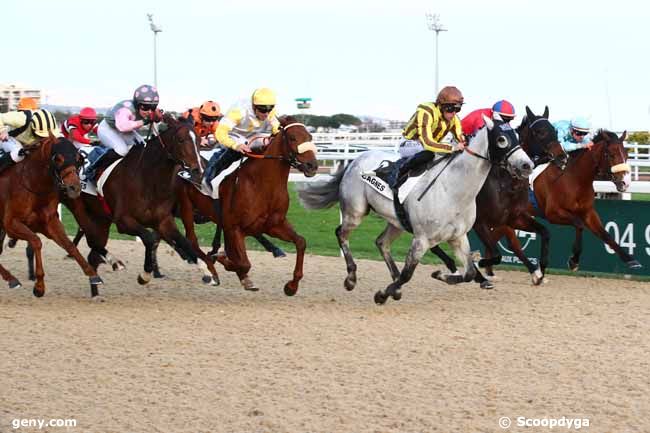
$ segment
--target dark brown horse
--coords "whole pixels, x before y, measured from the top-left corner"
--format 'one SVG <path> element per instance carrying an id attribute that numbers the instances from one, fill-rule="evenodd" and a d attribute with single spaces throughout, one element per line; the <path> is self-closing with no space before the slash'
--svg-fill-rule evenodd
<path id="1" fill-rule="evenodd" d="M 41 249 L 42 243 L 36 233 L 41 233 L 53 240 L 78 262 L 83 271 L 89 278 L 92 289 L 103 283 L 96 272 L 82 256 L 67 236 L 57 213 L 60 191 L 64 192 L 67 197 L 78 198 L 81 191 L 80 182 L 77 171 L 83 160 L 72 143 L 66 139 L 58 139 L 51 137 L 43 141 L 39 148 L 31 151 L 24 161 L 9 168 L 0 175 L 0 209 L 1 227 L 11 238 L 27 240 L 34 252 L 36 261 L 34 296 L 41 297 L 45 292 L 44 273 Z M 0 265 L 0 273 L 10 287 L 19 287 L 20 283 L 13 275 Z"/>
<path id="2" fill-rule="evenodd" d="M 223 219 L 223 226 L 225 245 L 225 255 L 218 255 L 217 260 L 224 265 L 226 270 L 236 272 L 244 288 L 251 291 L 257 289 L 248 276 L 251 265 L 246 254 L 245 237 L 266 234 L 295 244 L 297 252 L 296 263 L 292 279 L 284 287 L 285 295 L 292 296 L 297 292 L 299 283 L 303 275 L 303 262 L 306 243 L 304 238 L 296 233 L 286 218 L 289 205 L 289 196 L 287 186 L 290 168 L 295 167 L 309 177 L 314 176 L 318 167 L 315 145 L 311 142 L 312 138 L 305 126 L 291 117 L 282 117 L 280 132 L 271 137 L 270 142 L 263 155 L 252 155 L 234 172 L 225 178 L 219 188 Z"/>
<path id="3" fill-rule="evenodd" d="M 629 186 L 629 176 L 630 168 L 627 162 L 627 152 L 623 145 L 626 135 L 625 131 L 619 138 L 615 133 L 605 130 L 599 130 L 593 139 L 594 145 L 591 150 L 583 149 L 571 153 L 568 163 L 564 171 L 552 164 L 534 180 L 534 193 L 539 207 L 535 209 L 531 203 L 528 210 L 554 224 L 575 226 L 576 236 L 572 250 L 573 254 L 568 261 L 568 268 L 577 272 L 582 248 L 582 234 L 585 227 L 615 251 L 623 262 L 631 269 L 639 269 L 642 265 L 618 245 L 604 228 L 600 219 L 594 208 L 595 193 L 593 187 L 593 182 L 596 177 L 613 181 L 619 192 L 624 192 Z M 520 244 L 513 230 L 507 228 L 504 232 L 512 244 Z"/>
<path id="4" fill-rule="evenodd" d="M 174 188 L 179 168 L 185 168 L 197 182 L 201 174 L 200 160 L 191 124 L 178 121 L 169 115 L 165 115 L 164 121 L 168 128 L 151 138 L 145 146 L 137 146 L 131 149 L 122 162 L 115 168 L 103 187 L 103 203 L 98 197 L 84 193 L 76 200 L 67 200 L 66 204 L 72 212 L 80 227 L 85 233 L 90 248 L 89 261 L 94 268 L 105 261 L 106 246 L 108 239 L 110 225 L 115 223 L 119 232 L 140 237 L 145 247 L 144 273 L 138 275 L 138 282 L 143 285 L 150 281 L 155 260 L 153 252 L 159 239 L 158 234 L 178 252 L 181 257 L 191 263 L 197 264 L 197 255 L 190 243 L 177 229 L 173 212 L 177 199 Z M 93 296 L 99 294 L 94 287 Z"/>
<path id="5" fill-rule="evenodd" d="M 550 234 L 544 225 L 536 221 L 528 209 L 529 203 L 528 191 L 529 187 L 528 179 L 516 179 L 509 172 L 499 165 L 493 165 L 486 181 L 477 197 L 477 215 L 473 229 L 485 247 L 486 257 L 479 261 L 479 267 L 486 267 L 488 276 L 494 276 L 492 266 L 499 264 L 502 258 L 496 244 L 504 234 L 506 228 L 538 233 L 542 241 L 539 268 L 526 257 L 519 244 L 510 245 L 518 258 L 524 263 L 531 275 L 533 285 L 541 284 L 548 262 Z M 551 160 L 563 167 L 567 161 L 561 156 L 565 155 L 557 139 L 557 133 L 552 124 L 548 121 L 549 111 L 547 106 L 542 116 L 537 116 L 526 106 L 527 114 L 517 129 L 521 146 L 525 151 L 533 148 L 547 161 Z M 438 247 L 434 247 L 431 251 L 438 255 L 452 272 L 456 271 L 454 261 Z M 476 281 L 484 288 L 489 288 L 493 285 L 486 281 L 481 274 L 477 273 Z"/>

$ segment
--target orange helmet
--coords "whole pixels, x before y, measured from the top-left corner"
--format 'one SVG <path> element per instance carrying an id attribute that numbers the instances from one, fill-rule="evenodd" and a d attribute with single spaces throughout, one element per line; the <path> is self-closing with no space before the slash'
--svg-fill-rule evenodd
<path id="1" fill-rule="evenodd" d="M 35 98 L 27 97 L 22 97 L 19 101 L 17 107 L 18 110 L 31 110 L 33 111 L 38 110 L 38 103 L 36 99 Z"/>
<path id="2" fill-rule="evenodd" d="M 203 103 L 199 108 L 199 113 L 203 119 L 204 118 L 218 120 L 222 116 L 221 113 L 220 107 L 217 103 L 210 100 Z"/>

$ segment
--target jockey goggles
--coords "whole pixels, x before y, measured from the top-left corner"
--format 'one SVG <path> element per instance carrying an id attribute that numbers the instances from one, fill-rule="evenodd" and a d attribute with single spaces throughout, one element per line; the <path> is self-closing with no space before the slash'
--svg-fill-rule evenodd
<path id="1" fill-rule="evenodd" d="M 450 113 L 456 113 L 460 112 L 462 108 L 462 104 L 457 104 L 443 103 L 445 104 L 441 104 L 441 109 L 443 112 Z"/>
<path id="2" fill-rule="evenodd" d="M 82 119 L 80 124 L 93 125 L 96 123 L 96 120 L 90 119 Z"/>
<path id="3" fill-rule="evenodd" d="M 274 109 L 274 105 L 255 105 L 255 110 L 256 110 L 262 113 L 269 113 Z"/>
<path id="4" fill-rule="evenodd" d="M 223 117 L 222 115 L 216 116 L 209 116 L 202 114 L 201 113 L 200 117 L 203 122 L 215 122 L 220 121 Z"/>
<path id="5" fill-rule="evenodd" d="M 157 105 L 155 104 L 139 104 L 139 109 L 145 111 L 154 111 L 157 107 Z"/>
<path id="6" fill-rule="evenodd" d="M 578 136 L 585 136 L 589 133 L 586 131 L 581 131 L 574 129 L 573 128 L 573 132 Z"/>

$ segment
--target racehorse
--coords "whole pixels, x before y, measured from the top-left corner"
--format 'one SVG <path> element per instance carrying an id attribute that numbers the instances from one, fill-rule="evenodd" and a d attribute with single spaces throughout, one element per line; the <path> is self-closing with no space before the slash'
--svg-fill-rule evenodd
<path id="1" fill-rule="evenodd" d="M 151 137 L 146 144 L 135 146 L 114 169 L 103 186 L 103 198 L 84 193 L 79 200 L 67 200 L 66 204 L 85 233 L 91 251 L 88 256 L 90 264 L 95 268 L 104 261 L 110 226 L 115 223 L 119 232 L 140 237 L 145 247 L 144 273 L 138 274 L 138 283 L 143 284 L 150 282 L 155 258 L 153 252 L 159 239 L 158 234 L 177 251 L 182 258 L 193 264 L 197 264 L 197 255 L 189 241 L 181 235 L 176 226 L 173 211 L 177 199 L 174 190 L 175 178 L 180 167 L 191 173 L 192 179 L 200 179 L 201 173 L 200 158 L 194 133 L 190 124 L 176 120 L 166 113 L 163 119 L 168 128 Z M 99 295 L 95 286 L 93 296 Z"/>
<path id="2" fill-rule="evenodd" d="M 438 164 L 424 174 L 404 201 L 404 207 L 410 218 L 413 238 L 403 269 L 399 271 L 390 253 L 390 244 L 404 231 L 395 210 L 393 201 L 380 194 L 362 178 L 362 173 L 367 173 L 379 166 L 382 161 L 391 159 L 392 154 L 381 151 L 367 151 L 334 176 L 329 181 L 304 185 L 298 193 L 302 203 L 308 209 L 325 208 L 339 201 L 343 218 L 342 224 L 336 228 L 335 232 L 346 261 L 348 274 L 344 283 L 345 289 L 352 290 L 356 284 L 356 265 L 351 254 L 348 241 L 351 232 L 372 209 L 389 223 L 377 239 L 376 243 L 389 269 L 393 282 L 383 291 L 376 292 L 374 299 L 377 304 L 383 304 L 389 296 L 396 300 L 401 299 L 401 287 L 410 280 L 419 261 L 427 249 L 447 240 L 453 248 L 456 257 L 461 260 L 464 270 L 461 280 L 472 281 L 476 272 L 471 261 L 467 233 L 473 225 L 476 215 L 476 197 L 485 181 L 492 164 L 504 162 L 512 174 L 526 178 L 532 170 L 532 162 L 520 147 L 515 132 L 497 117 L 494 121 L 484 116 L 485 124 L 470 141 L 464 152 L 453 156 L 446 164 Z M 456 276 L 447 276 L 446 283 L 460 282 Z"/>
<path id="3" fill-rule="evenodd" d="M 593 188 L 593 182 L 596 177 L 612 181 L 620 192 L 626 191 L 630 183 L 630 168 L 627 162 L 627 152 L 623 144 L 626 137 L 626 131 L 619 137 L 614 133 L 601 128 L 592 139 L 594 145 L 591 150 L 583 149 L 572 152 L 566 167 L 563 171 L 551 163 L 534 181 L 534 194 L 539 207 L 529 204 L 529 211 L 554 224 L 575 226 L 576 236 L 572 249 L 573 254 L 568 261 L 569 270 L 577 271 L 582 250 L 582 234 L 585 227 L 609 246 L 630 269 L 640 269 L 641 264 L 617 244 L 605 229 L 594 207 L 595 192 Z M 512 229 L 506 229 L 505 233 L 511 243 L 520 245 Z"/>
<path id="4" fill-rule="evenodd" d="M 548 261 L 550 235 L 546 227 L 535 219 L 528 209 L 529 199 L 529 179 L 518 179 L 510 175 L 502 165 L 493 165 L 486 181 L 477 197 L 477 216 L 473 228 L 484 246 L 486 258 L 479 260 L 479 267 L 486 267 L 488 276 L 494 276 L 492 266 L 499 264 L 502 258 L 496 244 L 504 234 L 506 227 L 537 233 L 541 239 L 541 254 L 538 268 L 526 256 L 518 243 L 509 242 L 510 246 L 515 254 L 524 264 L 530 273 L 533 284 L 537 285 L 542 283 Z M 548 119 L 549 113 L 548 106 L 540 117 L 536 115 L 526 106 L 526 115 L 517 129 L 521 146 L 524 150 L 533 149 L 547 161 L 552 161 L 561 168 L 566 165 L 566 156 L 557 138 L 557 132 Z M 442 249 L 436 248 L 433 252 L 438 255 L 452 272 L 457 271 L 454 262 Z M 478 273 L 477 277 L 483 287 L 490 287 Z"/>
<path id="5" fill-rule="evenodd" d="M 215 257 L 227 270 L 236 272 L 243 287 L 247 290 L 258 290 L 248 275 L 251 265 L 246 254 L 245 237 L 266 234 L 295 244 L 297 255 L 292 280 L 285 284 L 284 293 L 288 296 L 294 295 L 303 276 L 303 263 L 306 244 L 305 239 L 296 232 L 286 218 L 289 205 L 289 196 L 287 186 L 290 167 L 298 169 L 308 177 L 315 176 L 318 166 L 316 155 L 317 151 L 310 134 L 302 123 L 298 123 L 292 116 L 280 117 L 281 130 L 270 138 L 264 154 L 248 154 L 249 158 L 235 171 L 226 177 L 219 187 L 219 194 L 223 217 L 222 225 L 225 244 L 225 254 L 219 254 Z"/>
<path id="6" fill-rule="evenodd" d="M 9 168 L 0 175 L 0 213 L 1 229 L 13 238 L 27 240 L 34 251 L 36 261 L 35 282 L 32 294 L 41 298 L 45 292 L 44 272 L 41 249 L 43 244 L 36 233 L 41 233 L 53 240 L 75 259 L 89 279 L 92 289 L 103 283 L 101 279 L 68 238 L 57 212 L 60 191 L 70 198 L 80 197 L 81 188 L 77 170 L 82 163 L 82 159 L 73 144 L 68 139 L 59 139 L 52 136 L 42 142 L 39 148 L 31 150 L 23 161 Z M 20 287 L 20 282 L 0 264 L 0 273 L 11 288 Z"/>

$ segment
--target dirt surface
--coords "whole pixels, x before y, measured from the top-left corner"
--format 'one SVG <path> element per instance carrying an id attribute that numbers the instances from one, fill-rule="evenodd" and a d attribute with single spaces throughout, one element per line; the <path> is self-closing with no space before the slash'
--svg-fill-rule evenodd
<path id="1" fill-rule="evenodd" d="M 538 432 L 550 429 L 516 427 L 517 417 L 590 419 L 581 432 L 650 432 L 650 282 L 552 276 L 549 284 L 533 288 L 526 273 L 501 271 L 496 290 L 486 291 L 473 284 L 447 286 L 428 277 L 434 267 L 423 265 L 403 291 L 403 300 L 376 307 L 372 294 L 388 284 L 388 272 L 382 262 L 359 261 L 359 285 L 352 293 L 344 290 L 345 265 L 342 258 L 307 256 L 303 283 L 296 297 L 286 297 L 281 289 L 292 273 L 294 256 L 275 260 L 268 254 L 252 253 L 252 277 L 261 287 L 260 293 L 242 291 L 235 276 L 222 271 L 220 288 L 202 285 L 199 272 L 161 245 L 160 264 L 168 277 L 143 287 L 135 282 L 143 260 L 143 245 L 125 241 L 111 241 L 111 252 L 125 260 L 129 269 L 118 273 L 102 267 L 104 303 L 90 301 L 86 277 L 57 247 L 45 242 L 46 296 L 34 299 L 26 275 L 22 246 L 4 252 L 0 261 L 24 283 L 23 289 L 0 288 L 0 431 L 103 432 L 497 432 L 503 415 L 512 418 L 511 431 Z M 76 428 L 12 428 L 13 419 L 76 419 Z M 557 427 L 551 431 L 575 431 Z"/>

